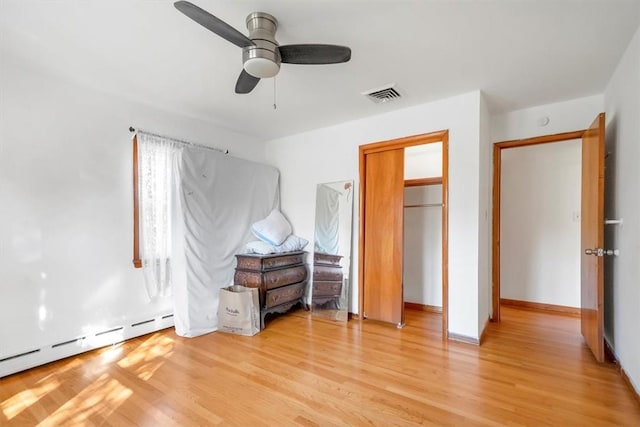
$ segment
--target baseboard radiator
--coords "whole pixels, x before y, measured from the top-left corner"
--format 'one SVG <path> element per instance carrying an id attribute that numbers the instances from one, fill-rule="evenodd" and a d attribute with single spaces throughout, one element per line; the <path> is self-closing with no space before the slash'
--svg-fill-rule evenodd
<path id="1" fill-rule="evenodd" d="M 116 325 L 88 335 L 76 337 L 71 337 L 62 341 L 23 351 L 16 354 L 0 355 L 0 378 L 18 372 L 99 348 L 119 343 L 129 339 L 171 327 L 174 325 L 173 314 L 168 313 L 154 318 L 142 319 L 123 325 Z"/>

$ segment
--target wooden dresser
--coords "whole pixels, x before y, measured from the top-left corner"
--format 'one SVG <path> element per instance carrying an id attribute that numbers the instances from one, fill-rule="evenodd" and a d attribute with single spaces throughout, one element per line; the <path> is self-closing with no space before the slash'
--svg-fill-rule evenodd
<path id="1" fill-rule="evenodd" d="M 314 255 L 314 267 L 312 289 L 312 301 L 313 305 L 323 305 L 332 302 L 337 310 L 341 296 L 343 283 L 343 273 L 340 263 L 342 256 L 315 252 Z"/>
<path id="2" fill-rule="evenodd" d="M 266 315 L 270 313 L 285 313 L 299 302 L 307 310 L 304 298 L 308 275 L 308 269 L 305 262 L 306 252 L 301 251 L 276 254 L 263 255 L 257 254 L 236 254 L 237 264 L 234 279 L 234 285 L 259 288 L 261 329 L 264 329 Z"/>

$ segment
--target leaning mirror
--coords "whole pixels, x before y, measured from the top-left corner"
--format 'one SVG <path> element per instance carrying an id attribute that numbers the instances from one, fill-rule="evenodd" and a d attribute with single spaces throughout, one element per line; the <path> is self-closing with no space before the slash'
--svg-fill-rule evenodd
<path id="1" fill-rule="evenodd" d="M 312 306 L 313 314 L 334 320 L 346 321 L 348 316 L 348 300 L 350 284 L 352 226 L 353 180 L 318 184 L 316 192 L 316 204 L 313 265 L 312 288 Z"/>

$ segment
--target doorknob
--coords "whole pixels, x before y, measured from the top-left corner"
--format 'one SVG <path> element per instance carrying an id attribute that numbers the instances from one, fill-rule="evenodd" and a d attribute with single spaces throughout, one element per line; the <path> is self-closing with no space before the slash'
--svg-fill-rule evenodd
<path id="1" fill-rule="evenodd" d="M 594 249 L 585 249 L 585 254 L 588 255 L 593 255 L 601 257 L 605 255 L 614 256 L 618 256 L 619 254 L 619 249 L 611 250 L 612 249 L 606 250 L 602 248 L 596 248 Z"/>

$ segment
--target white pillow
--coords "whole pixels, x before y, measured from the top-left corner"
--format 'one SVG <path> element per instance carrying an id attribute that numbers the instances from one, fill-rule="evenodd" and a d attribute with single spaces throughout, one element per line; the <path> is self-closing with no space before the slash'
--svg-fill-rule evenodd
<path id="1" fill-rule="evenodd" d="M 292 234 L 279 246 L 275 247 L 277 253 L 298 251 L 302 250 L 308 244 L 307 240 Z"/>
<path id="2" fill-rule="evenodd" d="M 246 253 L 253 254 L 263 254 L 263 255 L 275 253 L 275 248 L 274 246 L 260 240 L 252 241 L 246 244 Z"/>
<path id="3" fill-rule="evenodd" d="M 281 245 L 291 233 L 292 229 L 290 224 L 278 209 L 274 209 L 266 218 L 253 224 L 251 228 L 252 233 L 261 240 L 272 245 L 277 246 Z"/>
<path id="4" fill-rule="evenodd" d="M 274 246 L 262 241 L 253 241 L 246 244 L 247 253 L 266 254 L 300 251 L 308 244 L 307 240 L 291 234 L 282 245 Z"/>

